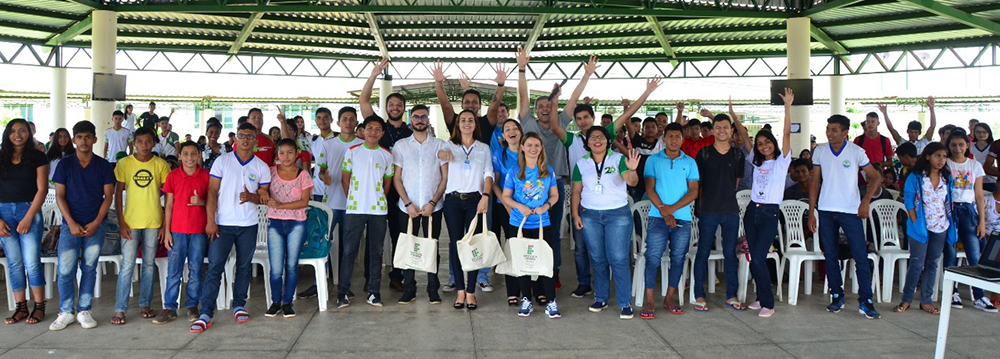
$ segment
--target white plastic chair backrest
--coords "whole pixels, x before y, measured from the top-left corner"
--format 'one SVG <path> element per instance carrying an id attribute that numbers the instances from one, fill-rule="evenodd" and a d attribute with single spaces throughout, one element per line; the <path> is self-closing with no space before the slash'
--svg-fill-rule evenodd
<path id="1" fill-rule="evenodd" d="M 889 189 L 885 189 L 886 191 L 890 193 L 894 201 L 895 200 L 899 200 L 900 198 L 900 192 L 895 190 Z"/>
<path id="2" fill-rule="evenodd" d="M 871 202 L 869 210 L 870 214 L 868 220 L 871 225 L 871 230 L 876 234 L 881 233 L 878 243 L 878 250 L 882 250 L 886 247 L 894 247 L 899 248 L 901 244 L 900 239 L 899 226 L 897 222 L 897 216 L 899 212 L 906 212 L 904 205 L 894 200 L 884 199 Z M 875 218 L 879 219 L 877 224 Z"/>
<path id="3" fill-rule="evenodd" d="M 744 203 L 748 204 L 751 200 L 751 192 L 749 189 L 745 189 L 737 192 L 736 195 L 738 203 L 739 203 L 745 208 L 746 205 Z"/>
<path id="4" fill-rule="evenodd" d="M 785 200 L 780 204 L 780 209 L 785 219 L 784 231 L 785 237 L 785 251 L 804 251 L 808 250 L 805 235 L 803 219 L 805 214 L 808 209 L 808 204 L 802 202 L 797 200 Z"/>
<path id="5" fill-rule="evenodd" d="M 564 186 L 564 192 L 561 199 L 563 201 L 564 205 L 564 212 L 562 213 L 570 213 L 571 201 L 570 199 L 572 195 L 572 185 L 568 185 L 570 186 Z M 572 224 L 569 226 L 572 227 Z"/>
<path id="6" fill-rule="evenodd" d="M 690 233 L 691 238 L 689 241 L 689 253 L 694 253 L 698 243 L 698 239 L 701 237 L 698 225 L 699 221 L 698 217 L 692 213 L 692 220 L 690 223 L 691 228 Z"/>
<path id="7" fill-rule="evenodd" d="M 56 201 L 54 190 L 50 190 L 47 194 L 45 199 L 43 203 L 43 208 L 48 205 L 55 205 Z"/>
<path id="8" fill-rule="evenodd" d="M 749 190 L 744 190 L 737 193 L 737 201 L 739 208 L 740 212 L 739 219 L 739 236 L 745 236 L 745 233 L 743 220 L 747 207 L 751 201 L 749 195 Z M 746 196 L 741 196 L 740 193 L 746 191 Z"/>
<path id="9" fill-rule="evenodd" d="M 54 225 L 58 224 L 56 221 L 56 212 L 58 212 L 57 206 L 53 203 L 49 204 L 43 204 L 41 211 L 43 219 L 43 229 L 47 230 L 51 229 Z"/>
<path id="10" fill-rule="evenodd" d="M 267 217 L 267 205 L 258 205 L 258 225 L 257 248 L 267 248 L 267 236 L 269 221 Z"/>
<path id="11" fill-rule="evenodd" d="M 633 221 L 637 213 L 640 220 L 639 236 L 633 233 L 633 245 L 632 251 L 634 256 L 643 253 L 645 249 L 645 241 L 648 225 L 648 214 L 651 208 L 651 202 L 647 200 L 643 200 L 635 203 L 631 208 Z"/>
<path id="12" fill-rule="evenodd" d="M 313 201 L 309 201 L 308 205 L 311 207 L 314 207 L 324 211 L 327 215 L 327 227 L 328 229 L 332 227 L 333 215 L 333 211 L 328 206 L 321 202 Z M 334 237 L 332 232 L 328 232 L 329 240 L 332 241 Z"/>

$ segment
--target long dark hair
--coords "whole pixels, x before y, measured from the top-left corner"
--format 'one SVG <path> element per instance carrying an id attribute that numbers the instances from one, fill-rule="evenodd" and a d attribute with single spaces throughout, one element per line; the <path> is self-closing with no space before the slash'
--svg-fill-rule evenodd
<path id="1" fill-rule="evenodd" d="M 956 128 L 951 131 L 945 142 L 946 149 L 949 159 L 952 155 L 950 145 L 952 141 L 957 140 L 964 140 L 967 144 L 967 148 L 963 156 L 968 157 L 971 152 L 971 148 L 972 144 L 969 140 L 967 133 L 961 128 Z"/>
<path id="2" fill-rule="evenodd" d="M 753 164 L 758 167 L 760 167 L 766 159 L 765 155 L 760 152 L 757 145 L 758 139 L 762 137 L 772 142 L 774 148 L 775 154 L 775 158 L 778 158 L 782 156 L 781 150 L 774 135 L 770 131 L 766 131 L 760 130 L 756 135 L 753 142 Z"/>
<path id="3" fill-rule="evenodd" d="M 981 122 L 974 127 L 974 130 L 980 128 L 981 128 L 987 132 L 988 136 L 986 145 L 988 145 L 995 141 L 994 140 L 991 128 L 988 124 Z M 972 136 L 974 140 L 975 138 L 975 134 L 973 132 Z"/>
<path id="4" fill-rule="evenodd" d="M 926 176 L 930 176 L 930 166 L 929 157 L 937 151 L 946 151 L 946 156 L 949 151 L 945 146 L 945 145 L 935 141 L 928 144 L 917 158 L 915 165 L 911 168 L 911 173 L 920 174 Z M 940 171 L 941 177 L 951 181 L 951 176 L 946 162 L 945 166 Z"/>
<path id="5" fill-rule="evenodd" d="M 501 146 L 505 151 L 501 151 L 500 159 L 502 163 L 506 166 L 506 149 L 509 149 L 509 144 L 506 139 L 506 137 L 502 137 L 500 142 Z M 523 141 L 524 132 L 522 127 L 518 120 L 512 119 L 506 119 L 501 125 L 501 134 L 507 123 L 514 123 L 521 135 Z"/>
<path id="6" fill-rule="evenodd" d="M 461 131 L 459 128 L 459 122 L 462 114 L 469 113 L 473 115 L 473 120 L 475 127 L 473 133 L 473 139 L 478 141 L 482 141 L 481 130 L 479 124 L 478 117 L 473 111 L 467 110 L 463 110 L 454 119 L 452 135 L 450 139 L 451 142 L 457 145 L 462 145 Z"/>
<path id="7" fill-rule="evenodd" d="M 72 137 L 66 128 L 59 128 L 54 133 L 53 140 L 50 144 L 47 154 L 48 161 L 52 161 L 71 155 L 75 152 L 75 148 L 72 142 Z M 59 144 L 59 136 L 64 132 L 69 141 L 65 147 L 61 147 Z"/>
<path id="8" fill-rule="evenodd" d="M 25 142 L 21 150 L 22 158 L 24 158 L 26 153 L 30 151 L 37 151 L 34 141 L 30 137 L 30 128 L 27 121 L 18 117 L 8 122 L 2 134 L 2 142 L 0 142 L 0 172 L 5 172 L 13 166 L 13 157 L 16 150 L 13 143 L 10 138 L 14 125 L 19 124 L 23 125 L 29 134 L 29 138 Z"/>

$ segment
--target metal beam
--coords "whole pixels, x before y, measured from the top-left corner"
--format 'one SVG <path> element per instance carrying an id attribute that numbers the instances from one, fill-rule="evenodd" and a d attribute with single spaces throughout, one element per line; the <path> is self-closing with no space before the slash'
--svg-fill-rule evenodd
<path id="1" fill-rule="evenodd" d="M 264 13 L 262 12 L 254 12 L 246 22 L 227 53 L 230 55 L 230 59 L 238 53 L 246 40 L 248 39 L 252 32 L 259 22 Z"/>
<path id="2" fill-rule="evenodd" d="M 879 22 L 884 22 L 931 18 L 937 16 L 936 14 L 920 11 L 909 12 L 892 15 L 874 14 L 869 16 L 855 17 L 848 19 L 816 22 L 818 26 L 827 29 L 834 26 L 846 26 L 862 24 L 869 24 Z M 989 11 L 1000 10 L 1000 3 L 988 3 L 984 4 L 957 6 L 955 8 L 968 13 L 975 13 Z"/>
<path id="3" fill-rule="evenodd" d="M 93 9 L 97 9 L 103 6 L 103 5 L 100 1 L 90 0 L 69 0 L 70 2 L 75 3 L 89 7 Z"/>
<path id="4" fill-rule="evenodd" d="M 910 4 L 920 8 L 925 11 L 936 14 L 978 29 L 989 32 L 993 35 L 1000 35 L 1000 24 L 981 17 L 976 16 L 968 12 L 957 9 L 931 0 L 899 0 L 898 1 Z"/>
<path id="5" fill-rule="evenodd" d="M 550 17 L 550 15 L 546 14 L 536 15 L 534 22 L 533 28 L 529 34 L 526 42 L 524 46 L 525 54 L 530 55 L 531 50 L 533 49 L 539 38 L 544 28 Z"/>
<path id="6" fill-rule="evenodd" d="M 669 60 L 673 67 L 677 67 L 678 63 L 677 57 L 669 41 L 663 31 L 663 29 L 656 17 L 652 16 L 646 16 L 647 21 L 650 25 L 659 43 L 663 49 L 665 55 Z"/>
<path id="7" fill-rule="evenodd" d="M 810 29 L 811 37 L 817 41 L 821 43 L 835 55 L 842 55 L 850 53 L 844 46 L 837 41 L 833 40 L 828 34 L 814 24 L 810 23 Z"/>
<path id="8" fill-rule="evenodd" d="M 866 0 L 827 0 L 825 3 L 817 6 L 799 11 L 799 16 L 808 17 L 822 13 L 827 11 L 834 10 L 859 3 Z"/>
<path id="9" fill-rule="evenodd" d="M 78 21 L 67 28 L 60 33 L 52 36 L 46 41 L 45 45 L 50 46 L 60 46 L 65 43 L 70 41 L 79 35 L 91 29 L 92 25 L 92 16 L 89 16 L 79 21 Z"/>
<path id="10" fill-rule="evenodd" d="M 12 12 L 13 13 L 25 15 L 30 15 L 76 21 L 82 20 L 80 15 L 64 12 L 60 12 L 34 7 L 30 7 L 0 3 L 0 11 Z"/>
<path id="11" fill-rule="evenodd" d="M 374 14 L 369 12 L 367 13 L 363 13 L 368 23 L 370 30 L 378 48 L 383 58 L 389 59 L 390 57 L 386 43 L 382 33 L 379 28 L 377 20 Z"/>

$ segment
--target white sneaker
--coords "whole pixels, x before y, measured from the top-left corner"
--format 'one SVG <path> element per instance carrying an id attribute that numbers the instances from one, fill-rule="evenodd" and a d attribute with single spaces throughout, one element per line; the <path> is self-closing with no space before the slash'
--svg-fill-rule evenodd
<path id="1" fill-rule="evenodd" d="M 456 291 L 456 286 L 455 282 L 448 282 L 447 284 L 442 287 L 442 291 L 447 292 L 451 292 Z"/>
<path id="2" fill-rule="evenodd" d="M 488 282 L 479 282 L 478 285 L 480 289 L 484 292 L 492 292 L 494 291 L 494 287 Z"/>
<path id="3" fill-rule="evenodd" d="M 99 324 L 93 319 L 91 311 L 82 311 L 77 314 L 77 320 L 80 324 L 82 328 L 86 329 L 90 329 L 95 327 Z"/>
<path id="4" fill-rule="evenodd" d="M 993 313 L 998 313 L 998 308 L 993 305 L 986 297 L 983 297 L 973 303 L 976 308 L 986 312 Z"/>
<path id="5" fill-rule="evenodd" d="M 54 331 L 65 329 L 68 325 L 73 323 L 76 321 L 76 317 L 72 313 L 60 312 L 55 320 L 50 325 L 49 330 Z"/>
<path id="6" fill-rule="evenodd" d="M 762 308 L 759 301 L 755 301 L 746 306 L 749 309 L 754 310 L 758 310 L 762 309 Z"/>

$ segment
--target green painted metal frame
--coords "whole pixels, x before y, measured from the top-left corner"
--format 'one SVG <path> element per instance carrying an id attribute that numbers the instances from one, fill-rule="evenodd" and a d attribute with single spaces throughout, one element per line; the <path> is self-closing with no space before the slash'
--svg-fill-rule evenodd
<path id="1" fill-rule="evenodd" d="M 961 23 L 990 33 L 994 35 L 1000 35 L 1000 24 L 959 9 L 936 2 L 932 0 L 898 0 L 899 2 L 914 5 L 923 10 L 937 15 L 942 16 Z"/>
<path id="2" fill-rule="evenodd" d="M 668 59 L 673 67 L 677 67 L 678 63 L 677 56 L 672 47 L 669 41 L 664 33 L 663 28 L 656 17 L 652 16 L 646 16 L 646 18 L 649 23 L 651 28 L 663 50 L 665 55 Z"/>

